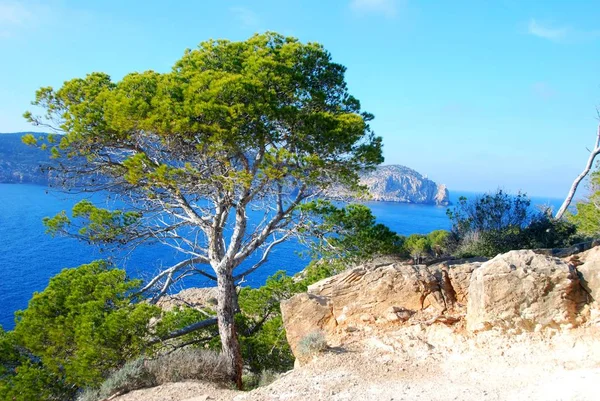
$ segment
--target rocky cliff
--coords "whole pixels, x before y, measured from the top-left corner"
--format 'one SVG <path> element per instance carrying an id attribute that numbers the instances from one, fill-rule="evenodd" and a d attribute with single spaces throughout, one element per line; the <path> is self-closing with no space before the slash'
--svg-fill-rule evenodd
<path id="1" fill-rule="evenodd" d="M 13 183 L 48 184 L 50 177 L 50 173 L 47 167 L 53 164 L 48 153 L 37 148 L 28 146 L 22 143 L 21 139 L 23 133 L 4 134 L 0 133 L 0 183 Z"/>
<path id="2" fill-rule="evenodd" d="M 438 184 L 417 172 L 407 167 L 399 165 L 388 165 L 384 166 L 380 166 L 373 171 L 362 173 L 360 183 L 368 188 L 368 195 L 360 197 L 360 199 L 420 204 L 445 205 L 449 205 L 449 193 L 447 187 L 442 184 Z M 332 189 L 328 192 L 328 196 L 335 198 L 353 198 L 352 194 L 348 191 L 340 187 Z"/>

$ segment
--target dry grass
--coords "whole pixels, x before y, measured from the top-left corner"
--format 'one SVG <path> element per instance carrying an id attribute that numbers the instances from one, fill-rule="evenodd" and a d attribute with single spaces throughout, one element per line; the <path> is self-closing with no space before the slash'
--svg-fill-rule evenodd
<path id="1" fill-rule="evenodd" d="M 128 362 L 120 369 L 112 373 L 106 380 L 99 389 L 87 389 L 79 396 L 78 401 L 96 401 L 105 399 L 116 394 L 123 394 L 134 390 L 151 387 L 171 382 L 176 382 L 190 380 L 206 381 L 216 383 L 228 383 L 228 377 L 225 359 L 217 352 L 192 348 L 178 350 L 168 354 L 161 355 L 151 360 L 145 360 L 141 358 Z"/>
<path id="2" fill-rule="evenodd" d="M 200 380 L 221 383 L 227 382 L 228 380 L 226 360 L 218 353 L 213 351 L 197 349 L 181 349 L 171 353 L 161 356 L 156 359 L 147 361 L 146 368 L 155 378 L 158 384 L 190 380 Z"/>

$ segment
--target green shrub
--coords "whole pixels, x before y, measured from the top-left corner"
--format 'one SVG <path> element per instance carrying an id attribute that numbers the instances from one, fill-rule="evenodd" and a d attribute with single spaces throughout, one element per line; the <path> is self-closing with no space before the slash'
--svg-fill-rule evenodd
<path id="1" fill-rule="evenodd" d="M 121 368 L 114 371 L 102 384 L 99 389 L 98 393 L 99 399 L 104 399 L 118 393 L 123 394 L 141 388 L 151 387 L 157 385 L 157 381 L 153 374 L 146 368 L 144 358 L 138 358 L 124 364 Z"/>
<path id="2" fill-rule="evenodd" d="M 62 377 L 53 373 L 41 365 L 27 360 L 16 368 L 16 374 L 3 378 L 0 382 L 0 400 L 23 401 L 60 401 L 71 400 L 75 395 L 77 388 L 66 383 Z"/>
<path id="3" fill-rule="evenodd" d="M 457 205 L 452 209 L 448 209 L 447 214 L 453 223 L 451 234 L 449 239 L 450 247 L 457 256 L 485 256 L 492 257 L 498 254 L 517 249 L 542 248 L 552 248 L 569 246 L 576 240 L 574 225 L 566 221 L 555 221 L 548 210 L 540 211 L 534 211 L 530 206 L 532 201 L 524 194 L 511 195 L 499 190 L 494 194 L 486 194 L 469 201 L 465 197 L 461 197 Z"/>
<path id="4" fill-rule="evenodd" d="M 297 349 L 299 354 L 303 357 L 308 357 L 314 355 L 327 349 L 328 347 L 326 339 L 324 334 L 320 331 L 315 331 L 310 333 L 305 336 L 299 341 Z"/>
<path id="5" fill-rule="evenodd" d="M 151 318 L 160 315 L 159 309 L 146 303 L 135 303 L 131 293 L 137 289 L 141 282 L 127 280 L 124 270 L 111 268 L 106 262 L 97 261 L 72 269 L 66 269 L 51 279 L 47 288 L 40 293 L 35 293 L 26 310 L 17 312 L 17 322 L 14 333 L 18 343 L 30 353 L 40 359 L 44 367 L 56 375 L 63 377 L 66 382 L 77 387 L 98 386 L 111 371 L 123 365 L 126 361 L 136 357 L 143 351 L 148 332 L 148 324 Z"/>
<path id="6" fill-rule="evenodd" d="M 278 379 L 279 375 L 279 374 L 271 370 L 266 369 L 261 372 L 259 379 L 258 387 L 264 387 L 269 385 Z"/>

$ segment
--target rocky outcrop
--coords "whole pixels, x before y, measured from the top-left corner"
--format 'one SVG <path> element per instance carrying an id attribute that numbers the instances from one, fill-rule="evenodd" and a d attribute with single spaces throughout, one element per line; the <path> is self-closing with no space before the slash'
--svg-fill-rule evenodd
<path id="1" fill-rule="evenodd" d="M 416 171 L 404 166 L 398 165 L 388 165 L 386 166 L 380 166 L 375 170 L 361 174 L 360 181 L 361 185 L 366 186 L 368 190 L 368 194 L 359 198 L 364 200 L 385 201 L 420 204 L 449 205 L 449 193 L 446 186 L 437 184 L 433 181 L 423 176 Z M 337 187 L 327 193 L 328 196 L 336 198 L 352 198 L 353 194 L 343 188 Z"/>
<path id="2" fill-rule="evenodd" d="M 379 259 L 326 279 L 310 286 L 307 293 L 297 295 L 281 303 L 281 307 L 288 341 L 294 352 L 300 339 L 312 332 L 319 331 L 329 334 L 351 331 L 356 327 L 368 324 L 380 325 L 401 323 L 411 319 L 434 320 L 444 315 L 443 319 L 450 321 L 457 321 L 463 312 L 468 291 L 467 281 L 472 271 L 482 265 L 482 261 L 464 261 L 460 265 L 446 262 L 431 266 L 406 264 L 401 260 L 387 257 Z"/>
<path id="3" fill-rule="evenodd" d="M 281 304 L 288 340 L 294 352 L 299 341 L 310 332 L 322 331 L 328 339 L 344 337 L 347 333 L 390 325 L 410 326 L 439 322 L 449 325 L 457 324 L 471 332 L 479 332 L 492 329 L 501 332 L 535 332 L 545 329 L 565 329 L 575 327 L 593 319 L 597 304 L 589 304 L 592 299 L 598 300 L 600 289 L 600 246 L 580 254 L 562 259 L 529 250 L 512 251 L 489 260 L 460 260 L 448 261 L 429 266 L 408 264 L 399 259 L 381 258 L 311 285 L 306 294 L 300 294 Z"/>
<path id="4" fill-rule="evenodd" d="M 407 167 L 399 165 L 390 165 L 388 166 L 380 166 L 376 170 L 366 173 L 361 176 L 361 184 L 367 186 L 372 200 L 427 204 L 449 205 L 449 194 L 447 188 L 443 185 L 439 185 L 415 171 Z"/>
<path id="5" fill-rule="evenodd" d="M 600 305 L 600 247 L 596 247 L 580 254 L 577 259 L 580 265 L 576 267 L 580 273 L 582 285 L 593 301 Z"/>
<path id="6" fill-rule="evenodd" d="M 475 331 L 492 328 L 531 330 L 549 327 L 576 326 L 578 322 L 578 315 L 587 301 L 587 297 L 581 285 L 576 270 L 560 259 L 538 254 L 528 250 L 521 250 L 499 255 L 474 271 L 470 280 L 466 321 L 468 330 Z"/>

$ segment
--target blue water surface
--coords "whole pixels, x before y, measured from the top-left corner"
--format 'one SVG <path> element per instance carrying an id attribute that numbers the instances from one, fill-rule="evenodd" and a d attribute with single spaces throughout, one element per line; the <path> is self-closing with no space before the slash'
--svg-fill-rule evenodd
<path id="1" fill-rule="evenodd" d="M 84 196 L 66 194 L 49 190 L 43 186 L 16 184 L 0 184 L 0 325 L 5 329 L 12 329 L 14 325 L 14 311 L 25 308 L 33 293 L 44 289 L 50 278 L 65 268 L 74 267 L 101 258 L 111 257 L 120 266 L 124 267 L 131 277 L 148 278 L 163 266 L 168 266 L 178 259 L 173 249 L 158 246 L 141 247 L 128 254 L 103 253 L 94 247 L 73 239 L 54 237 L 45 234 L 42 218 L 54 215 L 62 210 L 68 210 Z M 446 214 L 446 207 L 404 204 L 389 202 L 367 202 L 379 222 L 384 224 L 400 234 L 425 233 L 438 229 L 448 229 L 450 224 Z M 278 270 L 284 270 L 291 274 L 296 273 L 306 266 L 309 261 L 298 256 L 302 248 L 296 241 L 288 241 L 273 250 L 268 262 L 249 277 L 245 285 L 260 286 L 270 274 Z M 532 198 L 533 204 L 549 204 L 555 207 L 561 204 L 559 199 Z M 211 285 L 198 277 L 185 282 L 185 286 Z M 456 201 L 461 194 L 470 197 L 476 195 L 464 192 L 451 194 L 451 200 Z M 183 289 L 181 285 L 173 290 Z"/>

